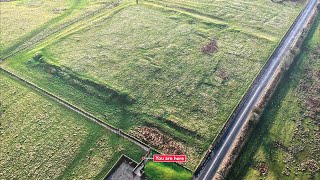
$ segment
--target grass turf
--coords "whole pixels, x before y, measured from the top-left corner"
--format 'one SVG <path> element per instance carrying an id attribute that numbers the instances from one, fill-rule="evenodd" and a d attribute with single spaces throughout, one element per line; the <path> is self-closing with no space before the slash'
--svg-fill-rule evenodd
<path id="1" fill-rule="evenodd" d="M 320 160 L 319 151 L 320 143 L 318 137 L 319 133 L 319 104 L 310 108 L 309 100 L 319 99 L 319 92 L 311 90 L 315 87 L 319 86 L 319 74 L 320 66 L 319 62 L 320 58 L 319 53 L 320 26 L 319 17 L 308 36 L 301 53 L 296 60 L 296 62 L 281 84 L 265 111 L 257 127 L 253 133 L 247 144 L 243 149 L 228 178 L 231 179 L 308 179 L 319 179 L 319 164 Z M 267 172 L 264 176 L 260 171 L 262 167 L 267 168 Z M 310 112 L 318 111 L 318 115 L 314 117 L 310 116 Z"/>
<path id="2" fill-rule="evenodd" d="M 0 53 L 2 53 L 8 48 L 18 41 L 21 38 L 31 33 L 48 22 L 52 23 L 52 19 L 54 19 L 63 14 L 66 10 L 72 6 L 73 1 L 57 0 L 59 1 L 46 1 L 42 0 L 38 1 L 32 0 L 20 0 L 18 1 L 0 2 L 0 24 L 1 28 L 0 39 Z"/>
<path id="3" fill-rule="evenodd" d="M 0 168 L 0 179 L 29 178 L 44 179 L 48 178 L 75 179 L 82 179 L 103 178 L 108 171 L 117 160 L 121 154 L 125 154 L 138 161 L 144 154 L 143 150 L 131 143 L 89 121 L 85 118 L 44 96 L 32 90 L 16 80 L 8 76 L 1 71 L 0 76 L 0 135 L 1 139 Z"/>
<path id="4" fill-rule="evenodd" d="M 146 178 L 150 180 L 157 180 L 161 179 L 166 180 L 191 180 L 192 178 L 192 174 L 191 172 L 184 169 L 175 164 L 171 163 L 163 163 L 149 162 L 145 165 L 144 169 Z"/>
<path id="5" fill-rule="evenodd" d="M 2 28 L 0 35 L 0 57 L 2 58 L 20 48 L 32 45 L 42 40 L 57 30 L 60 30 L 78 21 L 82 20 L 96 12 L 102 9 L 108 9 L 112 4 L 121 3 L 117 0 L 94 1 L 88 0 L 46 1 L 42 0 L 38 1 L 32 0 L 19 0 L 17 1 L 6 1 L 0 2 L 0 24 Z M 15 16 L 18 12 L 19 16 Z"/>
<path id="6" fill-rule="evenodd" d="M 301 2 L 294 3 L 286 1 L 280 3 L 276 3 L 272 1 L 258 0 L 235 0 L 231 1 L 225 0 L 214 1 L 210 0 L 177 0 L 173 1 L 167 0 L 146 0 L 142 2 L 148 2 L 164 6 L 164 8 L 172 8 L 180 13 L 195 14 L 199 17 L 213 19 L 217 22 L 224 23 L 231 28 L 235 29 L 264 38 L 272 40 L 278 40 L 291 24 L 296 15 L 301 9 Z"/>
<path id="7" fill-rule="evenodd" d="M 178 0 L 173 2 L 184 7 L 192 6 L 193 11 L 173 6 L 167 1 L 152 3 L 142 0 L 139 6 L 129 6 L 115 12 L 104 18 L 100 19 L 98 23 L 49 42 L 30 51 L 19 54 L 4 63 L 7 68 L 25 77 L 39 85 L 103 119 L 107 122 L 128 132 L 141 125 L 155 126 L 165 133 L 184 143 L 186 151 L 190 158 L 189 167 L 194 168 L 205 150 L 224 124 L 227 118 L 257 73 L 263 65 L 277 43 L 301 8 L 303 3 L 286 3 L 282 4 L 245 1 L 235 1 L 244 5 L 243 9 L 249 7 L 255 11 L 240 14 L 234 4 L 228 5 L 225 0 L 218 3 L 212 3 L 211 6 L 218 6 L 222 9 L 230 10 L 229 14 L 219 11 L 211 12 L 205 5 L 209 5 L 205 0 L 198 3 L 194 1 L 183 2 Z M 219 49 L 216 54 L 209 55 L 203 53 L 199 50 L 213 39 L 217 39 Z M 258 14 L 259 7 L 255 9 L 255 5 L 266 9 L 262 12 L 270 14 L 263 19 L 261 14 L 255 22 L 248 21 L 239 25 L 234 22 L 240 19 L 247 19 Z M 37 52 L 42 54 L 44 62 L 35 62 L 33 58 Z M 280 25 L 272 23 L 279 17 L 285 17 Z M 195 143 L 198 148 L 194 148 Z"/>

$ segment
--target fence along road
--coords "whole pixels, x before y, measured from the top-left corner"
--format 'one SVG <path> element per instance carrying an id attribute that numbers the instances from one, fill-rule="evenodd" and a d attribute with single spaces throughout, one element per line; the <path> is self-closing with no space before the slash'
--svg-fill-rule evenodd
<path id="1" fill-rule="evenodd" d="M 230 119 L 230 125 L 222 135 L 222 139 L 218 142 L 210 153 L 206 160 L 200 168 L 198 173 L 196 173 L 194 179 L 205 180 L 213 179 L 213 178 L 219 167 L 221 163 L 226 156 L 239 132 L 242 126 L 252 111 L 254 107 L 263 94 L 264 90 L 265 90 L 267 85 L 272 81 L 272 77 L 275 71 L 278 67 L 280 63 L 282 58 L 288 50 L 289 51 L 294 40 L 299 34 L 302 30 L 308 19 L 312 14 L 311 12 L 316 8 L 318 0 L 310 0 L 303 11 L 302 11 L 281 42 L 270 58 L 268 63 L 264 69 L 255 81 L 254 85 L 252 87 L 247 93 L 243 99 L 239 108 L 235 111 L 232 119 Z"/>

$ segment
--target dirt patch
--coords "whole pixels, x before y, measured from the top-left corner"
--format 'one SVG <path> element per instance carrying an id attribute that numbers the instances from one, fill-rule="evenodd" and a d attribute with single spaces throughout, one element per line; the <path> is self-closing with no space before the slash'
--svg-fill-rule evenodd
<path id="1" fill-rule="evenodd" d="M 319 167 L 317 161 L 316 161 L 312 159 L 310 160 L 308 160 L 302 163 L 301 163 L 299 168 L 303 171 L 307 170 L 313 173 L 317 172 L 318 170 L 319 172 Z"/>
<path id="2" fill-rule="evenodd" d="M 267 167 L 266 163 L 260 163 L 259 166 L 259 171 L 261 175 L 267 175 L 268 171 L 268 165 Z"/>
<path id="3" fill-rule="evenodd" d="M 222 84 L 223 84 L 229 80 L 230 79 L 229 76 L 230 78 L 229 74 L 226 69 L 222 68 L 220 69 L 218 69 L 217 72 L 218 77 L 222 79 Z"/>
<path id="4" fill-rule="evenodd" d="M 205 54 L 208 54 L 209 55 L 217 52 L 218 50 L 218 44 L 216 39 L 212 39 L 209 43 L 201 48 L 201 52 Z"/>
<path id="5" fill-rule="evenodd" d="M 319 167 L 317 162 L 316 161 L 312 159 L 312 160 L 307 161 L 308 166 L 308 170 L 311 172 L 315 172 L 319 171 Z"/>
<path id="6" fill-rule="evenodd" d="M 156 128 L 147 127 L 145 126 L 141 126 L 143 127 L 138 127 L 134 130 L 131 133 L 138 138 L 145 142 L 161 151 L 162 153 L 167 154 L 175 154 L 177 155 L 181 154 L 185 154 L 185 148 L 182 143 L 180 143 L 176 141 L 172 138 L 166 135 L 164 135 L 161 131 Z"/>

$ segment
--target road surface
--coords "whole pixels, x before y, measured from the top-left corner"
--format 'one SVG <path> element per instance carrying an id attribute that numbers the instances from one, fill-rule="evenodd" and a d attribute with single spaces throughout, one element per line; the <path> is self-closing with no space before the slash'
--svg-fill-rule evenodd
<path id="1" fill-rule="evenodd" d="M 317 0 L 310 0 L 303 11 L 297 19 L 275 51 L 269 60 L 269 62 L 262 74 L 257 77 L 256 82 L 253 86 L 247 93 L 241 104 L 242 104 L 236 111 L 231 121 L 230 125 L 222 136 L 221 141 L 217 143 L 217 144 L 208 157 L 207 160 L 199 173 L 195 175 L 195 179 L 204 180 L 211 180 L 214 176 L 220 165 L 234 141 L 244 123 L 261 97 L 268 83 L 272 81 L 272 77 L 279 65 L 283 56 L 289 51 L 294 40 L 298 36 L 305 24 L 311 14 L 312 10 L 317 6 Z"/>

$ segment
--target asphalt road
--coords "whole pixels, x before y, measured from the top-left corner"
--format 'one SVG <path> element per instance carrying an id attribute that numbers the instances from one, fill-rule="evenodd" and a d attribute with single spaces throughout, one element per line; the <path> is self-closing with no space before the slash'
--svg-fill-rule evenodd
<path id="1" fill-rule="evenodd" d="M 282 41 L 269 60 L 269 62 L 264 70 L 257 78 L 255 82 L 256 82 L 248 92 L 242 102 L 240 107 L 236 110 L 235 114 L 231 120 L 230 125 L 223 135 L 221 140 L 210 153 L 209 157 L 198 175 L 195 179 L 204 180 L 208 180 L 213 178 L 221 163 L 233 143 L 239 132 L 244 123 L 261 97 L 268 83 L 272 81 L 272 76 L 279 65 L 282 58 L 288 50 L 289 51 L 296 36 L 297 37 L 304 26 L 312 11 L 317 6 L 317 0 L 310 0 L 303 12 L 302 12 L 293 25 Z"/>

